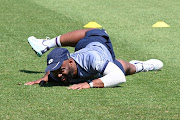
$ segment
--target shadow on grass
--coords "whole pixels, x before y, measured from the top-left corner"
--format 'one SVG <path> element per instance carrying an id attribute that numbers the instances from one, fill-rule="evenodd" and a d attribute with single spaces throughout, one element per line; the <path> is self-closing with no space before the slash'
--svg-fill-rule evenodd
<path id="1" fill-rule="evenodd" d="M 41 87 L 51 87 L 60 86 L 67 87 L 69 85 L 65 85 L 58 82 L 46 82 L 48 83 L 40 84 L 38 85 Z"/>
<path id="2" fill-rule="evenodd" d="M 57 86 L 68 87 L 74 84 L 65 85 L 57 82 L 50 82 L 43 84 L 39 84 L 40 87 L 53 87 Z M 122 88 L 122 86 L 114 86 L 116 87 L 111 87 L 114 88 Z M 108 89 L 107 87 L 106 89 Z"/>
<path id="3" fill-rule="evenodd" d="M 41 85 L 39 84 L 40 87 L 59 87 L 57 86 L 62 87 L 68 87 L 74 84 L 69 85 L 65 85 L 55 82 L 51 82 L 49 83 L 49 82 L 43 85 Z M 116 87 L 111 87 L 114 88 L 122 88 L 122 86 L 114 86 Z M 107 87 L 106 89 L 108 89 Z"/>
<path id="4" fill-rule="evenodd" d="M 36 71 L 24 70 L 19 70 L 19 71 L 24 73 L 33 74 L 43 73 L 45 72 Z"/>

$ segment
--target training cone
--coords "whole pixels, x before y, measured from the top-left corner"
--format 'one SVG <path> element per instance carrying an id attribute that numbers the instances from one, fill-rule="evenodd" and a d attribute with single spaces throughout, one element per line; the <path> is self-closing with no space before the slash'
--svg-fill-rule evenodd
<path id="1" fill-rule="evenodd" d="M 102 28 L 102 26 L 95 22 L 89 22 L 89 23 L 82 27 L 87 28 Z"/>
<path id="2" fill-rule="evenodd" d="M 158 21 L 160 22 L 156 22 L 153 26 L 152 24 L 152 27 L 171 27 L 169 25 L 162 21 Z"/>

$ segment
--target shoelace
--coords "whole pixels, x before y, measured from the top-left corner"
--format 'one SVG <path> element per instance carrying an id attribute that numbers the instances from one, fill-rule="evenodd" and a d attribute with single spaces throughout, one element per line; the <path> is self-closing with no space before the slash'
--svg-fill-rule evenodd
<path id="1" fill-rule="evenodd" d="M 151 64 L 143 63 L 142 66 L 143 67 L 142 71 L 149 71 L 154 69 L 154 68 L 153 64 Z"/>

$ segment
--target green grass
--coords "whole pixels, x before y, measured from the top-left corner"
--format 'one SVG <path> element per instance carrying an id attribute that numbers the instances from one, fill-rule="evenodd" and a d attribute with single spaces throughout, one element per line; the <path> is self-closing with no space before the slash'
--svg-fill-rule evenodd
<path id="1" fill-rule="evenodd" d="M 180 0 L 163 0 L 159 1 L 155 0 L 92 0 L 41 0 L 1 0 L 0 9 L 0 37 L 0 57 L 1 55 L 0 68 L 0 119 L 4 120 L 8 119 L 13 120 L 27 120 L 55 119 L 59 120 L 64 119 L 90 119 L 95 120 L 103 119 L 133 120 L 146 119 L 153 120 L 172 119 L 176 120 L 180 119 L 180 77 L 179 73 L 180 69 L 180 47 L 180 13 Z M 140 73 L 131 76 L 127 76 L 127 82 L 119 87 L 112 88 L 77 90 L 69 90 L 64 87 L 39 87 L 38 85 L 30 86 L 23 86 L 24 83 L 35 80 L 43 76 L 46 65 L 46 58 L 47 52 L 43 57 L 39 58 L 34 54 L 27 42 L 27 38 L 32 35 L 38 38 L 44 38 L 48 36 L 52 38 L 70 31 L 80 29 L 90 21 L 95 21 L 104 27 L 109 34 L 114 47 L 117 58 L 129 61 L 133 59 L 146 60 L 152 58 L 161 59 L 164 63 L 164 67 L 161 71 L 155 72 Z M 151 26 L 158 21 L 163 21 L 170 25 L 170 28 L 152 28 Z M 72 53 L 74 48 L 69 48 Z"/>

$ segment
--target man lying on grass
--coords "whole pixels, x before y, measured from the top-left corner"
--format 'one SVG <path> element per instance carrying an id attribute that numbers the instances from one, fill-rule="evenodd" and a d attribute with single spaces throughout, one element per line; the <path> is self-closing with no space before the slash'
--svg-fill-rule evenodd
<path id="1" fill-rule="evenodd" d="M 58 82 L 64 85 L 73 85 L 67 88 L 70 89 L 83 89 L 97 87 L 97 88 L 110 87 L 118 86 L 120 84 L 126 82 L 125 76 L 140 72 L 152 71 L 159 70 L 163 67 L 163 63 L 159 60 L 155 59 L 151 59 L 146 61 L 139 61 L 135 60 L 128 62 L 115 58 L 115 56 L 111 42 L 108 35 L 105 30 L 95 29 L 85 29 L 73 31 L 57 37 L 50 40 L 41 39 L 37 39 L 32 36 L 27 39 L 29 43 L 39 57 L 51 48 L 56 47 L 48 54 L 47 59 L 47 67 L 45 71 L 46 73 L 43 77 L 35 81 L 29 82 L 24 85 L 29 85 L 38 84 L 42 81 L 48 82 L 53 80 Z M 68 50 L 60 47 L 68 46 L 75 47 L 75 52 L 70 54 Z"/>

